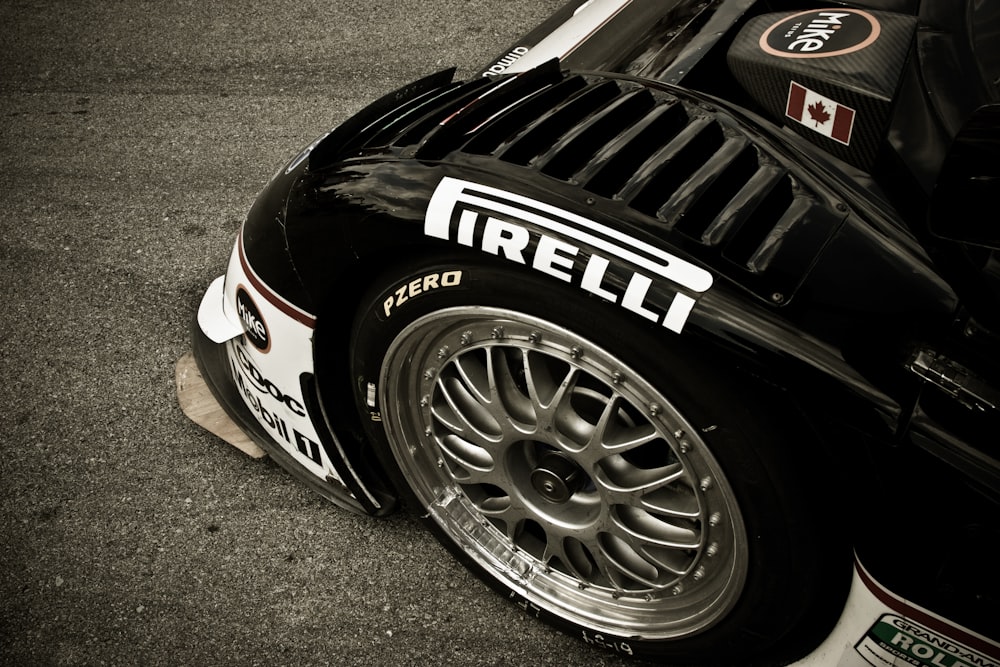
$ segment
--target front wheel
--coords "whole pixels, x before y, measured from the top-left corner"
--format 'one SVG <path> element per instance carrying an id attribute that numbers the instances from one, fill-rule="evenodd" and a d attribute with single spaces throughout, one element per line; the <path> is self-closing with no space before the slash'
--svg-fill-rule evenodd
<path id="1" fill-rule="evenodd" d="M 742 660 L 763 652 L 781 661 L 802 648 L 806 622 L 828 606 L 820 576 L 840 582 L 849 565 L 840 548 L 824 550 L 820 506 L 794 465 L 807 459 L 764 429 L 747 398 L 735 395 L 715 364 L 696 358 L 676 334 L 655 335 L 577 294 L 497 267 L 466 263 L 415 267 L 384 280 L 358 318 L 352 350 L 361 408 L 371 415 L 369 433 L 409 504 L 427 519 L 443 543 L 484 579 L 520 603 L 523 608 L 589 641 L 627 655 L 695 661 Z M 455 289 L 433 289 L 394 312 L 384 306 L 401 285 L 451 271 Z"/>

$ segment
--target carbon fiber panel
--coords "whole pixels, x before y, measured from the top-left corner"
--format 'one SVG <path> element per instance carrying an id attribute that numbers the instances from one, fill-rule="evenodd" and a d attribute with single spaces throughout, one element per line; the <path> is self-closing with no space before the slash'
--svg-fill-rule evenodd
<path id="1" fill-rule="evenodd" d="M 769 14 L 755 18 L 745 26 L 729 51 L 729 65 L 734 75 L 752 96 L 775 118 L 837 157 L 864 169 L 870 169 L 884 139 L 895 95 L 916 27 L 916 18 L 895 13 L 841 9 Z"/>

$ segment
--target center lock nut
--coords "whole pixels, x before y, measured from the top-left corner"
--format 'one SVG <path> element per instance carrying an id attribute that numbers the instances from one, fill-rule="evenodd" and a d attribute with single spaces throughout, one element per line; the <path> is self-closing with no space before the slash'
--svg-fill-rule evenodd
<path id="1" fill-rule="evenodd" d="M 531 473 L 530 478 L 534 489 L 546 500 L 553 503 L 565 503 L 575 493 L 583 487 L 586 477 L 580 467 L 564 453 L 556 451 L 546 452 L 540 459 L 536 467 Z"/>

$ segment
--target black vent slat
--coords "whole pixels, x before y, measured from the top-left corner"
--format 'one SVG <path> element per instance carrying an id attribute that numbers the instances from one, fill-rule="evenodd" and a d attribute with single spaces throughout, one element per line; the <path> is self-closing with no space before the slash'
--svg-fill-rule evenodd
<path id="1" fill-rule="evenodd" d="M 657 144 L 657 148 L 646 157 L 641 164 L 637 166 L 623 186 L 615 193 L 615 197 L 629 202 L 645 187 L 660 167 L 662 162 L 677 152 L 695 136 L 711 123 L 710 119 L 702 118 L 692 121 L 685 115 L 687 122 L 676 134 L 670 137 L 665 143 Z"/>
<path id="2" fill-rule="evenodd" d="M 739 230 L 743 222 L 760 209 L 763 214 L 767 214 L 762 205 L 783 179 L 787 188 L 787 170 L 775 165 L 765 165 L 760 167 L 741 189 L 728 203 L 723 211 L 711 222 L 701 235 L 702 244 L 713 246 L 718 245 L 726 237 Z"/>
<path id="3" fill-rule="evenodd" d="M 653 217 L 657 215 L 665 199 L 675 192 L 694 170 L 710 158 L 723 144 L 723 133 L 718 124 L 709 118 L 698 118 L 691 123 L 641 167 L 634 180 L 619 192 L 619 197 L 628 202 L 630 206 Z"/>
<path id="4" fill-rule="evenodd" d="M 496 152 L 501 152 L 503 148 L 511 143 L 529 125 L 547 111 L 559 105 L 586 86 L 585 80 L 581 77 L 567 77 L 560 82 L 523 99 L 512 102 L 511 106 L 486 121 L 478 131 L 462 147 L 463 152 L 479 155 L 486 155 Z"/>
<path id="5" fill-rule="evenodd" d="M 478 96 L 483 89 L 492 82 L 485 78 L 456 89 L 449 99 L 417 120 L 392 140 L 392 144 L 398 146 L 410 146 L 418 143 L 435 127 L 452 113 L 454 108 L 460 108 Z"/>
<path id="6" fill-rule="evenodd" d="M 749 140 L 742 136 L 728 137 L 717 152 L 708 160 L 697 168 L 687 180 L 679 186 L 657 212 L 657 216 L 670 228 L 677 227 L 682 233 L 700 240 L 704 231 L 757 168 L 756 152 L 749 146 Z"/>
<path id="7" fill-rule="evenodd" d="M 602 147 L 620 135 L 623 127 L 630 127 L 654 106 L 655 99 L 648 89 L 638 89 L 622 95 L 603 108 L 593 114 L 591 118 L 564 134 L 548 152 L 535 160 L 534 165 L 544 173 L 562 179 L 570 179 L 575 172 L 593 160 L 597 148 Z"/>
<path id="8" fill-rule="evenodd" d="M 454 67 L 428 76 L 381 97 L 335 128 L 314 147 L 309 156 L 309 165 L 311 169 L 323 169 L 339 157 L 350 153 L 359 147 L 365 146 L 367 141 L 383 127 L 411 109 L 439 96 L 441 91 L 450 89 L 461 85 L 453 82 Z"/>
<path id="9" fill-rule="evenodd" d="M 502 115 L 510 115 L 512 108 L 563 80 L 556 60 L 551 63 L 499 81 L 492 86 L 481 90 L 477 96 L 446 118 L 422 140 L 416 154 L 419 159 L 440 159 L 453 150 L 461 149 L 467 141 L 495 118 Z"/>
<path id="10" fill-rule="evenodd" d="M 426 114 L 428 109 L 435 109 L 440 107 L 442 103 L 450 100 L 457 91 L 464 87 L 458 82 L 424 95 L 400 107 L 368 126 L 364 131 L 360 132 L 355 142 L 360 147 L 374 147 L 391 145 L 392 139 L 413 123 L 415 119 Z"/>
<path id="11" fill-rule="evenodd" d="M 675 100 L 669 100 L 654 107 L 641 121 L 634 124 L 619 136 L 596 152 L 592 161 L 577 171 L 573 176 L 588 191 L 609 198 L 622 189 L 626 183 L 651 156 L 656 149 L 678 133 L 689 122 L 684 106 Z"/>
<path id="12" fill-rule="evenodd" d="M 523 133 L 507 146 L 499 156 L 503 160 L 514 164 L 525 165 L 532 164 L 533 160 L 544 153 L 565 133 L 620 94 L 621 90 L 616 82 L 611 79 L 586 87 L 570 98 L 563 104 L 550 111 L 528 126 Z"/>
<path id="13" fill-rule="evenodd" d="M 767 269 L 789 231 L 804 218 L 808 210 L 812 207 L 812 203 L 804 198 L 797 198 L 790 206 L 777 224 L 773 225 L 769 233 L 746 262 L 747 269 L 756 273 L 762 272 Z"/>
<path id="14" fill-rule="evenodd" d="M 795 198 L 786 180 L 782 179 L 759 203 L 756 215 L 750 217 L 746 220 L 730 243 L 726 244 L 723 254 L 726 258 L 750 271 L 755 271 L 752 260 L 767 242 L 768 238 L 776 226 L 790 219 L 799 219 L 810 206 L 801 198 Z M 788 212 L 793 211 L 790 218 Z"/>

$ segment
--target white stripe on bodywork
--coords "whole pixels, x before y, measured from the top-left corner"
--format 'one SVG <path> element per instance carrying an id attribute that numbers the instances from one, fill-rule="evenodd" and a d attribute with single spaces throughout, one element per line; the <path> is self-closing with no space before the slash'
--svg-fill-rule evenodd
<path id="1" fill-rule="evenodd" d="M 504 73 L 523 72 L 538 66 L 554 58 L 565 59 L 584 42 L 628 6 L 633 0 L 591 0 L 576 10 L 573 16 L 534 46 L 529 47 L 529 52 L 507 68 Z"/>

